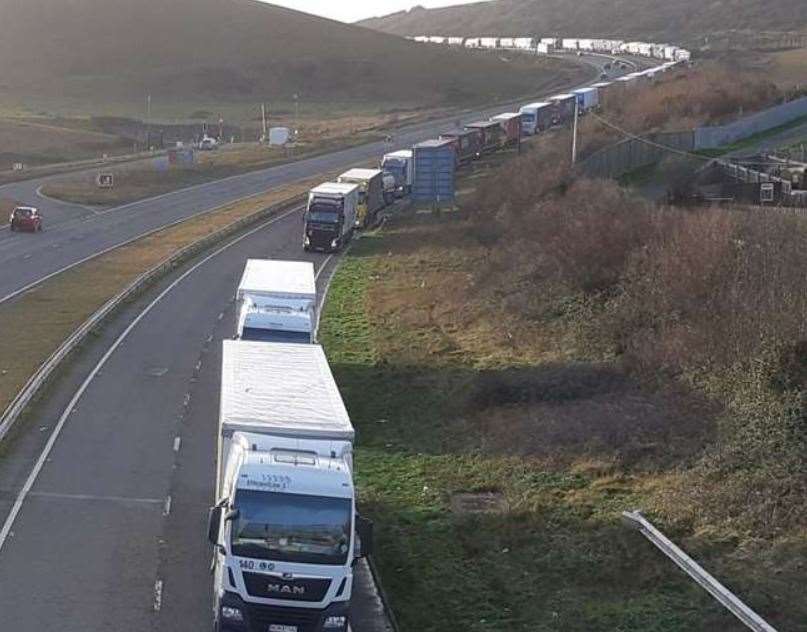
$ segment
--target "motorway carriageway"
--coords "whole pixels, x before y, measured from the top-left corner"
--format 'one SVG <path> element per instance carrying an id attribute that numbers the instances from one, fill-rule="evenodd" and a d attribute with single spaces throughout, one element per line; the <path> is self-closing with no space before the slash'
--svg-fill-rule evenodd
<path id="1" fill-rule="evenodd" d="M 336 257 L 304 253 L 301 246 L 302 207 L 275 218 L 182 267 L 113 319 L 96 340 L 80 351 L 53 386 L 48 397 L 36 404 L 0 460 L 0 627 L 5 632 L 85 632 L 113 630 L 119 632 L 206 630 L 211 629 L 211 550 L 206 538 L 207 511 L 213 500 L 220 375 L 221 341 L 234 332 L 234 292 L 247 258 L 303 259 L 315 262 L 320 301 L 335 267 Z M 389 632 L 378 598 L 371 592 L 366 565 L 360 565 L 356 582 L 356 632 Z"/>
<path id="2" fill-rule="evenodd" d="M 234 291 L 247 258 L 305 259 L 316 263 L 320 298 L 336 259 L 302 252 L 302 212 L 301 208 L 263 223 L 226 248 L 201 256 L 171 274 L 152 290 L 117 314 L 95 339 L 80 350 L 3 446 L 0 455 L 0 609 L 3 632 L 78 632 L 209 629 L 211 622 L 210 548 L 206 540 L 206 516 L 214 491 L 221 339 L 230 337 L 234 327 Z M 136 214 L 108 213 L 89 222 L 44 232 L 42 238 L 67 239 L 71 249 L 86 246 L 85 253 L 103 244 L 109 230 L 118 239 L 167 220 L 166 214 L 181 212 L 173 195 L 149 203 Z M 222 204 L 220 186 L 239 196 L 267 188 L 267 179 L 300 178 L 302 169 L 327 169 L 382 153 L 387 148 L 381 143 L 200 187 L 176 195 L 211 205 Z M 377 596 L 370 592 L 366 568 L 362 567 L 357 577 L 355 632 L 388 632 Z M 446 127 L 443 121 L 397 137 L 404 146 Z M 7 258 L 4 269 L 17 264 Z M 82 226 L 97 228 L 83 234 Z M 48 259 L 53 268 L 61 260 Z"/>
<path id="3" fill-rule="evenodd" d="M 458 120 L 464 123 L 489 117 L 516 105 L 512 104 L 420 124 L 394 131 L 394 143 L 377 142 L 351 148 L 324 155 L 203 184 L 115 208 L 93 212 L 85 207 L 60 203 L 40 197 L 37 192 L 48 177 L 0 186 L 0 198 L 14 199 L 40 207 L 44 214 L 45 232 L 34 235 L 0 230 L 0 303 L 7 301 L 40 282 L 86 259 L 115 247 L 155 229 L 276 187 L 323 173 L 340 170 L 359 163 L 379 160 L 385 152 L 409 147 L 453 127 Z M 597 56 L 585 59 L 600 72 L 607 59 Z"/>

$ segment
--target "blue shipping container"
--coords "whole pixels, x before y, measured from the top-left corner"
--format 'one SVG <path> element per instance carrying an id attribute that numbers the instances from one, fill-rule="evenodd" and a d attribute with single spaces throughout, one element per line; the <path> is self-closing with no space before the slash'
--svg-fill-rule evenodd
<path id="1" fill-rule="evenodd" d="M 431 140 L 415 145 L 413 149 L 415 167 L 412 194 L 412 199 L 417 202 L 426 202 L 439 204 L 452 204 L 455 198 L 455 178 L 456 160 L 453 139 Z"/>

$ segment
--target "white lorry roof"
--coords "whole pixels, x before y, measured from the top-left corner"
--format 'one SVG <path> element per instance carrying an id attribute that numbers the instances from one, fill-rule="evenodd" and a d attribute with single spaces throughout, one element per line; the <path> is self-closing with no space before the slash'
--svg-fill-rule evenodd
<path id="1" fill-rule="evenodd" d="M 577 89 L 572 92 L 575 94 L 586 94 L 597 91 L 595 87 L 587 87 L 585 88 Z"/>
<path id="2" fill-rule="evenodd" d="M 406 158 L 410 159 L 414 156 L 412 150 L 401 150 L 389 153 L 384 155 L 384 158 Z"/>
<path id="3" fill-rule="evenodd" d="M 317 194 L 327 196 L 346 196 L 358 190 L 358 185 L 351 183 L 328 182 L 319 185 L 311 190 L 310 194 Z"/>
<path id="4" fill-rule="evenodd" d="M 521 113 L 514 113 L 504 113 L 491 117 L 491 120 L 502 121 L 512 120 L 521 116 Z"/>
<path id="5" fill-rule="evenodd" d="M 352 441 L 355 433 L 323 350 L 320 345 L 311 345 L 224 340 L 223 344 L 222 381 L 220 408 L 220 432 L 225 436 L 235 432 L 251 432 L 293 437 Z"/>
<path id="6" fill-rule="evenodd" d="M 530 109 L 541 109 L 547 107 L 552 104 L 548 102 L 537 102 L 522 106 L 521 109 L 523 111 Z"/>
<path id="7" fill-rule="evenodd" d="M 239 300 L 246 294 L 266 295 L 267 294 L 312 300 L 316 300 L 316 288 L 314 267 L 313 262 L 248 259 L 236 295 Z"/>
<path id="8" fill-rule="evenodd" d="M 567 100 L 575 98 L 574 94 L 565 93 L 563 94 L 558 94 L 553 96 L 548 99 L 551 101 L 558 101 Z"/>
<path id="9" fill-rule="evenodd" d="M 340 175 L 339 179 L 355 180 L 366 181 L 376 177 L 384 172 L 380 170 L 376 169 L 358 168 L 354 168 Z"/>

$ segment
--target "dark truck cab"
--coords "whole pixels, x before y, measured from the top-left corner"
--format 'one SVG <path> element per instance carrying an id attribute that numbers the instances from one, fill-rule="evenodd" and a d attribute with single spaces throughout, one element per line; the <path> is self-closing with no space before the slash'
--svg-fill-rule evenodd
<path id="1" fill-rule="evenodd" d="M 326 252 L 334 252 L 340 250 L 351 238 L 353 234 L 359 195 L 359 188 L 356 184 L 336 183 L 325 183 L 310 191 L 308 204 L 304 218 L 305 225 L 304 229 L 303 246 L 305 251 L 316 250 Z"/>

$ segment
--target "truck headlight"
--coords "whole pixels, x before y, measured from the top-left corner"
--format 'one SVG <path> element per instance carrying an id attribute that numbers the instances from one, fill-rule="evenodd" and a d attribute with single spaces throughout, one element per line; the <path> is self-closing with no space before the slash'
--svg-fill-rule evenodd
<path id="1" fill-rule="evenodd" d="M 221 618 L 231 621 L 242 622 L 244 620 L 242 611 L 239 608 L 230 606 L 221 606 Z"/>
<path id="2" fill-rule="evenodd" d="M 342 630 L 346 628 L 347 622 L 347 616 L 330 616 L 325 619 L 323 629 L 334 630 Z"/>
<path id="3" fill-rule="evenodd" d="M 310 246 L 310 240 L 309 236 L 306 235 L 304 238 L 304 245 L 308 246 L 309 244 Z"/>
<path id="4" fill-rule="evenodd" d="M 336 248 L 339 240 L 335 239 L 333 241 L 332 239 L 331 246 L 332 248 Z"/>

